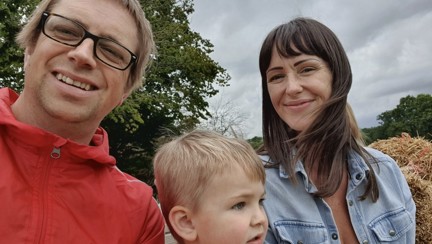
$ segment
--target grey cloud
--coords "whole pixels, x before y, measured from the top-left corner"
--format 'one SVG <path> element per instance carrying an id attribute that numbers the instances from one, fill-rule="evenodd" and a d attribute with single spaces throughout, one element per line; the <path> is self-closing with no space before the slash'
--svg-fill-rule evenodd
<path id="1" fill-rule="evenodd" d="M 232 75 L 231 85 L 219 95 L 231 101 L 251 117 L 248 122 L 248 138 L 261 134 L 261 98 L 260 77 L 258 67 L 258 52 L 265 35 L 276 26 L 298 16 L 305 16 L 315 18 L 328 26 L 337 34 L 345 48 L 352 64 L 354 79 L 349 99 L 361 127 L 368 127 L 378 125 L 377 115 L 396 106 L 402 96 L 424 93 L 432 93 L 432 49 L 430 45 L 432 41 L 432 0 L 376 0 L 372 1 L 320 0 L 244 0 L 219 0 L 215 1 L 195 0 L 195 12 L 191 17 L 191 27 L 213 43 L 215 52 L 211 56 Z"/>

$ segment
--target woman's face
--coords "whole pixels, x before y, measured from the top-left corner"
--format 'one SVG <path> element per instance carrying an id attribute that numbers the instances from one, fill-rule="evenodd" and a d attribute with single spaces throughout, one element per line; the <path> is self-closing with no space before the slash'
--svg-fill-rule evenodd
<path id="1" fill-rule="evenodd" d="M 271 61 L 266 73 L 267 86 L 272 105 L 279 116 L 289 127 L 298 132 L 300 132 L 308 128 L 316 118 L 318 110 L 331 95 L 332 87 L 332 75 L 327 63 L 317 56 L 304 54 L 287 58 L 280 55 L 274 46 L 272 53 Z"/>

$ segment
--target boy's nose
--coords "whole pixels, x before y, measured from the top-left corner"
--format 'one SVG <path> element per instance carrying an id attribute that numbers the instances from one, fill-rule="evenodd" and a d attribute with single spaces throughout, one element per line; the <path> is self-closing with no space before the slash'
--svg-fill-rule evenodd
<path id="1" fill-rule="evenodd" d="M 267 218 L 266 214 L 262 206 L 259 206 L 259 207 L 256 211 L 254 215 L 253 224 L 256 225 L 262 225 L 267 226 L 268 221 Z"/>

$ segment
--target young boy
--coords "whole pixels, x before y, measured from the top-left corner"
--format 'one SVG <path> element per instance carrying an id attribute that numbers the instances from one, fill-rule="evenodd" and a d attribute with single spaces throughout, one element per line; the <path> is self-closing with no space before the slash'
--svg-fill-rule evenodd
<path id="1" fill-rule="evenodd" d="M 242 140 L 228 138 L 214 132 L 196 130 L 177 138 L 159 148 L 154 158 L 154 167 L 155 181 L 162 212 L 174 238 L 181 244 L 216 244 L 263 243 L 268 227 L 267 219 L 262 204 L 265 193 L 265 172 L 261 161 L 249 144 Z"/>

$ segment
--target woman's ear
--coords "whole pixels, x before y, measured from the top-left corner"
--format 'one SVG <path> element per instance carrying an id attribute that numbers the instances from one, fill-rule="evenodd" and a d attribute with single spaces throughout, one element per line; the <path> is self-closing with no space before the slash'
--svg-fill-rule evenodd
<path id="1" fill-rule="evenodd" d="M 186 241 L 194 241 L 198 238 L 197 233 L 195 226 L 193 224 L 191 217 L 191 212 L 188 208 L 181 206 L 177 205 L 172 208 L 169 214 L 169 220 L 172 227 L 177 234 Z"/>

